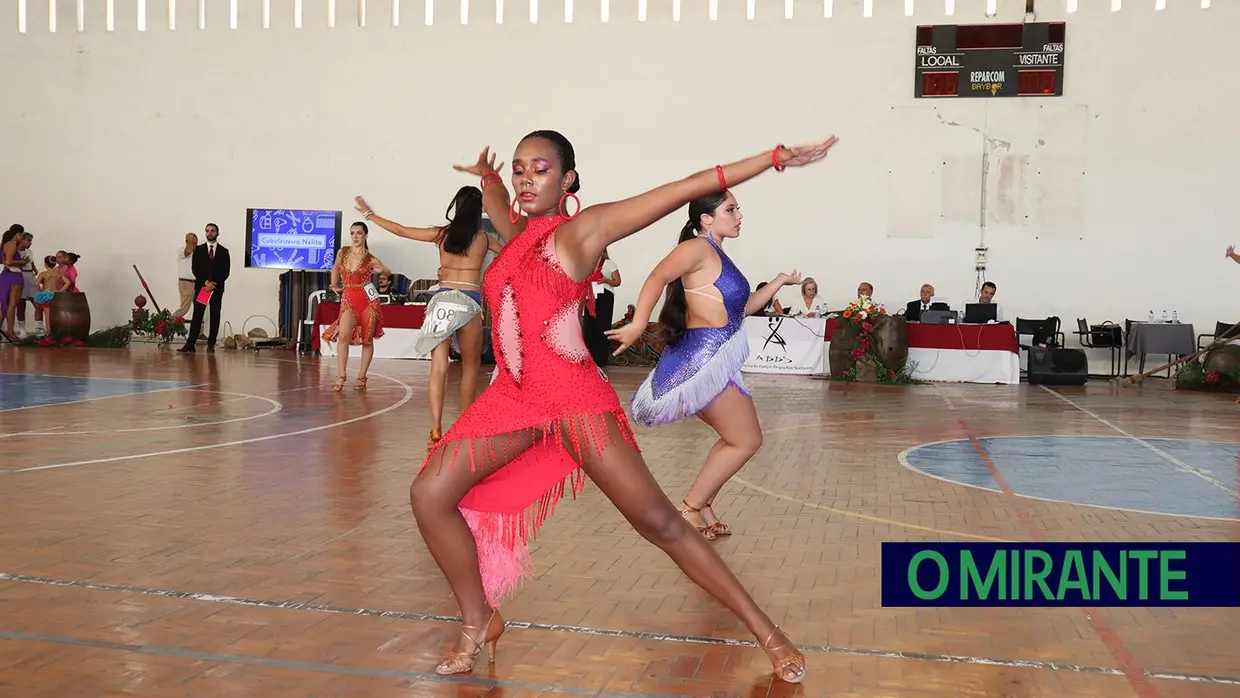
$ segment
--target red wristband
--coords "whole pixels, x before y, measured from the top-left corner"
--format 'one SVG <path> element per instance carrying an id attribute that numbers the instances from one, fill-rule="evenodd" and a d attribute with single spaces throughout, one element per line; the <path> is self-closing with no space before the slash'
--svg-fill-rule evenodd
<path id="1" fill-rule="evenodd" d="M 774 169 L 778 172 L 782 172 L 786 166 L 780 164 L 778 159 L 779 151 L 785 148 L 784 144 L 779 144 L 773 149 L 771 157 Z"/>
<path id="2" fill-rule="evenodd" d="M 503 181 L 501 176 L 496 171 L 489 171 L 482 176 L 480 188 L 484 191 L 489 184 L 496 183 L 502 184 Z"/>
<path id="3" fill-rule="evenodd" d="M 717 165 L 715 169 L 722 192 L 727 192 L 728 188 L 726 178 L 722 166 Z"/>

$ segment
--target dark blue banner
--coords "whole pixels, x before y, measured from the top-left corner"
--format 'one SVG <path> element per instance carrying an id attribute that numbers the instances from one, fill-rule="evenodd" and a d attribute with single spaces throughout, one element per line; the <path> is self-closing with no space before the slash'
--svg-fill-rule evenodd
<path id="1" fill-rule="evenodd" d="M 1190 607 L 1240 607 L 1240 543 L 931 543 L 883 542 L 882 547 L 882 607 L 1078 607 L 1167 606 Z"/>
<path id="2" fill-rule="evenodd" d="M 342 212 L 321 210 L 257 209 L 247 209 L 247 239 L 248 253 L 245 259 L 245 267 L 326 271 L 332 268 L 341 240 Z"/>

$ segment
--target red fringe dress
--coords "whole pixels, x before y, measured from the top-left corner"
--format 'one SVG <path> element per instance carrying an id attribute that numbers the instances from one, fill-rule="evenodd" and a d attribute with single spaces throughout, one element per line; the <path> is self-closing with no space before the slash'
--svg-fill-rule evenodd
<path id="1" fill-rule="evenodd" d="M 494 380 L 452 426 L 423 462 L 423 470 L 441 448 L 453 449 L 444 460 L 450 467 L 465 450 L 471 470 L 497 463 L 503 464 L 467 492 L 459 506 L 476 540 L 482 579 L 488 601 L 494 607 L 533 571 L 526 545 L 566 494 L 578 495 L 587 480 L 572 452 L 593 447 L 600 455 L 608 440 L 607 415 L 613 417 L 623 438 L 636 449 L 635 437 L 614 389 L 594 362 L 583 337 L 580 316 L 582 304 L 592 299 L 590 280 L 575 282 L 565 274 L 555 254 L 555 233 L 566 217 L 529 218 L 527 229 L 514 237 L 489 267 L 483 281 L 483 292 L 492 311 L 492 341 L 498 366 Z M 532 437 L 542 437 L 510 462 L 508 450 Z"/>
<path id="2" fill-rule="evenodd" d="M 330 343 L 336 341 L 339 333 L 340 319 L 346 308 L 353 310 L 354 328 L 348 343 L 352 346 L 371 345 L 374 339 L 383 336 L 381 304 L 377 295 L 372 299 L 368 297 L 365 287 L 372 282 L 374 256 L 368 253 L 356 271 L 349 271 L 344 263 L 351 248 L 345 246 L 339 252 L 341 283 L 343 287 L 340 312 L 336 320 L 321 335 L 323 340 Z"/>

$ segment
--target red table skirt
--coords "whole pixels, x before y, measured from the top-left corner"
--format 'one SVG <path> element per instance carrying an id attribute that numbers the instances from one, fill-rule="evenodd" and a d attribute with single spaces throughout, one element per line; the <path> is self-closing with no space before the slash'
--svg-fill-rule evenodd
<path id="1" fill-rule="evenodd" d="M 420 329 L 423 323 L 425 314 L 425 305 L 421 304 L 414 305 L 380 305 L 382 327 L 386 328 Z M 321 336 L 318 327 L 333 324 L 339 315 L 340 307 L 338 303 L 321 302 L 317 307 L 314 320 L 314 329 L 311 340 L 311 346 L 317 350 L 320 345 Z"/>
<path id="2" fill-rule="evenodd" d="M 1009 351 L 1013 353 L 1019 353 L 1018 341 L 1014 326 L 1010 324 L 967 324 L 949 325 L 927 324 L 908 322 L 910 348 L 976 351 Z M 837 321 L 834 317 L 827 321 L 825 340 L 829 342 Z"/>

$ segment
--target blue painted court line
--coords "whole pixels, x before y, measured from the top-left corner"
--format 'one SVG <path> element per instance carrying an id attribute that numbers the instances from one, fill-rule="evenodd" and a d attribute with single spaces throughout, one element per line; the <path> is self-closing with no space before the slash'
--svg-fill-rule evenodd
<path id="1" fill-rule="evenodd" d="M 126 378 L 101 378 L 24 374 L 0 374 L 0 411 L 84 401 L 187 387 L 195 384 L 173 381 L 141 380 Z"/>
<path id="2" fill-rule="evenodd" d="M 1240 444 L 1151 438 L 1142 441 L 1189 466 L 1208 474 L 1213 482 L 1187 471 L 1167 458 L 1129 438 L 1093 436 L 1034 436 L 1030 437 L 994 437 L 978 439 L 988 456 L 1016 495 L 1086 505 L 1159 514 L 1240 520 L 1240 500 L 1236 495 L 1240 465 Z M 902 462 L 909 468 L 946 481 L 996 491 L 1002 491 L 970 441 L 962 440 L 916 446 L 902 455 Z"/>

